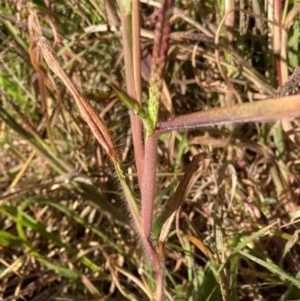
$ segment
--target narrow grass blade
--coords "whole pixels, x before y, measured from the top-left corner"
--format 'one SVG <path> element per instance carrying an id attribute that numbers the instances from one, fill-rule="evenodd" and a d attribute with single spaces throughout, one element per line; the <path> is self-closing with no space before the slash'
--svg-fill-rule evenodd
<path id="1" fill-rule="evenodd" d="M 285 281 L 288 281 L 295 285 L 299 290 L 300 288 L 300 280 L 293 277 L 282 270 L 276 265 L 274 263 L 265 261 L 250 254 L 246 251 L 240 251 L 239 253 L 244 256 L 260 265 L 264 267 L 272 273 L 276 275 L 280 278 Z"/>
<path id="2" fill-rule="evenodd" d="M 50 68 L 62 81 L 66 86 L 74 98 L 80 110 L 83 117 L 87 123 L 102 147 L 104 148 L 111 158 L 114 158 L 117 154 L 116 148 L 109 132 L 103 121 L 102 121 L 100 117 L 94 110 L 90 104 L 76 88 L 72 82 L 61 67 L 54 51 L 48 41 L 48 40 L 43 37 L 39 37 L 31 44 L 30 51 L 31 56 L 34 56 L 34 50 L 37 46 L 41 51 L 45 60 Z"/>
<path id="3" fill-rule="evenodd" d="M 128 95 L 127 93 L 116 86 L 114 85 L 111 86 L 119 98 L 129 109 L 133 109 L 136 113 L 138 115 L 145 121 L 149 118 L 148 117 L 145 111 L 144 111 L 139 103 Z"/>
<path id="4" fill-rule="evenodd" d="M 211 269 L 215 276 L 215 280 L 216 278 L 218 283 L 218 287 L 222 296 L 223 301 L 227 301 L 229 297 L 229 293 L 228 282 L 225 274 L 223 270 L 217 268 L 221 265 L 220 264 L 219 260 L 214 257 L 212 253 L 198 238 L 192 236 L 188 236 L 189 240 L 193 243 L 210 259 L 209 261 L 209 265 Z"/>
<path id="5" fill-rule="evenodd" d="M 188 238 L 207 258 L 211 261 L 213 262 L 216 267 L 218 266 L 218 262 L 217 261 L 214 257 L 213 253 L 211 252 L 209 248 L 208 248 L 203 244 L 201 240 L 196 237 L 189 235 Z"/>
<path id="6" fill-rule="evenodd" d="M 124 256 L 126 256 L 126 255 L 123 249 L 121 248 L 103 232 L 101 231 L 96 227 L 88 222 L 84 219 L 77 215 L 76 213 L 65 206 L 55 201 L 49 200 L 42 197 L 36 197 L 32 198 L 29 198 L 25 201 L 28 202 L 28 205 L 31 204 L 38 202 L 40 204 L 46 204 L 51 206 L 61 211 L 63 214 L 72 218 L 77 222 L 82 225 L 86 228 L 89 229 L 98 236 L 104 240 L 104 242 L 108 244 L 113 248 L 120 254 Z"/>
<path id="7" fill-rule="evenodd" d="M 18 234 L 21 239 L 25 242 L 24 245 L 25 247 L 30 253 L 33 256 L 41 263 L 45 265 L 49 270 L 52 270 L 61 275 L 72 280 L 76 280 L 80 277 L 79 276 L 75 271 L 70 270 L 70 269 L 55 265 L 51 263 L 47 260 L 38 252 L 33 248 L 31 246 L 27 240 L 25 233 L 23 229 L 23 218 L 22 214 L 18 214 L 16 218 L 17 228 Z"/>
<path id="8" fill-rule="evenodd" d="M 2 20 L 3 24 L 5 25 L 7 29 L 11 34 L 17 43 L 17 44 L 23 48 L 24 53 L 28 53 L 28 46 L 24 40 L 21 37 L 18 33 L 16 29 L 10 22 L 6 20 Z"/>
<path id="9" fill-rule="evenodd" d="M 299 243 L 299 237 L 300 229 L 296 230 L 289 240 L 285 243 L 284 248 L 283 254 L 282 254 L 280 262 L 280 266 L 283 266 L 283 263 L 284 259 L 286 256 L 297 243 L 298 241 Z"/>
<path id="10" fill-rule="evenodd" d="M 245 238 L 242 242 L 237 245 L 237 247 L 232 250 L 231 255 L 232 256 L 238 253 L 250 243 L 252 242 L 259 237 L 263 235 L 267 232 L 277 224 L 277 222 L 274 223 L 265 227 L 254 233 L 248 237 Z"/>
<path id="11" fill-rule="evenodd" d="M 24 138 L 29 145 L 35 149 L 40 156 L 50 165 L 53 170 L 62 175 L 63 174 L 69 173 L 74 171 L 74 168 L 64 160 L 58 157 L 53 151 L 39 136 L 32 133 L 18 123 L 16 121 L 14 117 L 7 112 L 7 111 L 0 107 L 0 117 L 3 121 L 23 138 Z M 125 219 L 123 215 L 113 207 L 110 203 L 106 202 L 96 189 L 94 186 L 79 182 L 71 181 L 72 186 L 76 188 L 81 195 L 85 198 L 89 199 L 96 207 L 110 214 L 115 218 L 122 222 L 124 222 Z"/>
<path id="12" fill-rule="evenodd" d="M 13 235 L 10 233 L 6 231 L 0 230 L 0 246 L 12 248 L 16 248 L 21 247 L 24 245 L 25 241 L 21 238 L 17 236 Z"/>
<path id="13" fill-rule="evenodd" d="M 239 261 L 239 255 L 235 255 L 231 257 L 230 262 L 230 301 L 237 301 L 238 285 L 238 272 L 240 259 Z"/>
<path id="14" fill-rule="evenodd" d="M 280 97 L 275 99 L 271 99 L 238 105 L 213 109 L 206 111 L 197 112 L 180 116 L 168 121 L 162 123 L 156 130 L 156 132 L 161 133 L 181 129 L 191 129 L 217 125 L 251 122 L 263 122 L 276 121 L 280 119 L 289 118 L 300 116 L 300 99 L 299 95 Z"/>
<path id="15" fill-rule="evenodd" d="M 200 162 L 200 167 L 203 172 L 206 169 L 209 162 L 205 153 L 200 153 L 194 157 L 186 171 L 169 203 L 169 206 L 166 214 L 166 218 L 161 230 L 159 241 L 164 243 L 166 240 L 176 215 L 176 213 L 184 200 L 186 196 L 186 194 L 189 190 L 190 182 L 193 176 L 199 167 Z"/>
<path id="16" fill-rule="evenodd" d="M 56 172 L 61 173 L 59 174 L 68 172 L 72 170 L 71 166 L 66 163 L 65 161 L 60 159 L 42 139 L 30 132 L 25 128 L 16 122 L 15 118 L 4 109 L 0 107 L 0 118 L 30 144 L 33 148 L 37 150 L 39 154 L 43 156 L 46 161 Z"/>
<path id="17" fill-rule="evenodd" d="M 221 295 L 220 287 L 218 283 L 212 270 L 208 270 L 207 274 L 202 285 L 200 293 L 196 299 L 193 300 L 198 301 L 219 301 L 220 299 L 220 293 Z"/>
<path id="18" fill-rule="evenodd" d="M 0 212 L 14 220 L 16 223 L 20 222 L 19 216 L 22 215 L 22 227 L 27 227 L 39 233 L 44 237 L 49 240 L 55 243 L 58 247 L 63 248 L 67 251 L 66 252 L 72 256 L 76 256 L 78 252 L 67 244 L 63 243 L 57 236 L 52 233 L 48 232 L 41 224 L 37 222 L 32 218 L 24 212 L 23 212 L 12 206 L 2 205 L 0 208 Z M 81 257 L 79 260 L 86 266 L 90 269 L 95 272 L 103 273 L 99 267 L 92 262 L 86 257 Z M 28 202 L 22 205 L 23 209 L 28 205 Z"/>
<path id="19" fill-rule="evenodd" d="M 290 284 L 288 288 L 285 293 L 281 296 L 280 301 L 300 300 L 300 289 L 295 286 L 296 285 Z M 296 279 L 300 280 L 300 272 L 298 272 L 295 277 Z"/>

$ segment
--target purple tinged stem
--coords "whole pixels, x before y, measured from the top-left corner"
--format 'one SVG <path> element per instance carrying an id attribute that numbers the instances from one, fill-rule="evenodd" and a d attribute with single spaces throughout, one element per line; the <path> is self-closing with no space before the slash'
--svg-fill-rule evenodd
<path id="1" fill-rule="evenodd" d="M 127 91 L 128 95 L 135 99 L 140 100 L 139 96 L 140 92 L 136 90 L 141 86 L 138 85 L 138 81 L 137 77 L 139 76 L 138 71 L 137 65 L 134 66 L 133 58 L 132 39 L 131 34 L 132 18 L 126 14 L 125 10 L 122 4 L 120 4 L 121 10 L 122 34 L 122 39 L 123 43 L 125 67 L 126 81 Z M 143 125 L 141 120 L 139 116 L 135 115 L 132 110 L 132 114 L 130 114 L 130 118 L 132 133 L 135 157 L 135 161 L 137 169 L 138 178 L 139 186 L 141 187 L 142 178 L 143 170 L 144 150 L 143 143 Z M 135 5 L 134 7 L 134 13 L 138 12 L 137 11 Z M 135 47 L 135 54 L 139 53 Z M 136 73 L 134 75 L 134 69 Z"/>
<path id="2" fill-rule="evenodd" d="M 153 134 L 148 136 L 145 147 L 145 152 L 144 169 L 142 185 L 141 193 L 141 197 L 142 225 L 145 237 L 148 241 L 150 239 L 152 223 L 155 192 L 155 185 L 156 163 L 157 141 L 157 135 Z"/>

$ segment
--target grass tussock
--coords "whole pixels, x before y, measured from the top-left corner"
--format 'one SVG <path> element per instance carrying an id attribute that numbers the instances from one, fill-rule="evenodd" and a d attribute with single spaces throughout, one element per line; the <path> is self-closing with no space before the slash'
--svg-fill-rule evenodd
<path id="1" fill-rule="evenodd" d="M 241 1 L 176 1 L 170 14 L 171 1 L 162 1 L 168 8 L 160 14 L 160 1 L 140 1 L 140 18 L 136 25 L 141 27 L 140 46 L 140 78 L 135 71 L 139 69 L 127 70 L 131 59 L 126 44 L 125 33 L 131 30 L 121 26 L 126 10 L 121 1 L 51 1 L 15 2 L 8 0 L 1 3 L 0 26 L 0 300 L 205 300 L 209 301 L 264 300 L 299 300 L 300 296 L 299 196 L 300 192 L 299 133 L 300 124 L 297 118 L 270 122 L 223 125 L 217 122 L 205 127 L 184 126 L 180 123 L 179 130 L 161 134 L 152 144 L 157 155 L 154 161 L 155 193 L 154 206 L 144 211 L 141 200 L 148 186 L 142 182 L 143 165 L 133 160 L 144 157 L 143 150 L 133 150 L 137 135 L 146 143 L 156 138 L 155 129 L 177 116 L 199 111 L 257 102 L 265 98 L 277 98 L 298 93 L 299 73 L 299 6 L 289 1 L 251 1 L 249 5 Z M 78 108 L 72 95 L 48 62 L 37 39 L 41 34 L 48 41 L 61 68 L 74 86 L 73 91 L 84 104 Z M 101 134 L 96 135 L 83 112 L 86 98 L 93 109 L 87 109 L 95 123 L 103 125 Z M 165 32 L 157 33 L 156 24 L 160 17 L 167 23 Z M 144 133 L 133 132 L 150 121 Z M 157 270 L 148 256 L 152 251 L 155 256 Z M 129 85 L 129 73 L 140 93 Z M 153 210 L 152 221 L 147 224 L 148 212 Z M 151 56 L 153 49 L 160 48 L 157 56 Z M 103 130 L 105 147 L 100 146 Z M 161 46 L 157 38 L 164 34 Z M 133 202 L 127 207 L 125 197 Z M 141 230 L 145 223 L 146 234 Z"/>

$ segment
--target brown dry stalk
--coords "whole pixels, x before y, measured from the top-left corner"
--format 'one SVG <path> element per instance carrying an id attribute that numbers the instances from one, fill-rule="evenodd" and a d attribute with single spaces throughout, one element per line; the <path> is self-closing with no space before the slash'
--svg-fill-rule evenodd
<path id="1" fill-rule="evenodd" d="M 164 250 L 164 243 L 160 241 L 159 241 L 156 247 L 156 252 L 159 264 L 159 271 L 156 275 L 156 295 L 155 293 L 156 299 L 158 301 L 162 301 L 164 296 L 164 287 L 165 269 Z"/>

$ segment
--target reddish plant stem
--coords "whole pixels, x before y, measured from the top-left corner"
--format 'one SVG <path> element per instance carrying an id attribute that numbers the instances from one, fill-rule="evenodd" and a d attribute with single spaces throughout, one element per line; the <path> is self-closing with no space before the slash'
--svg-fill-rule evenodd
<path id="1" fill-rule="evenodd" d="M 133 202 L 134 198 L 134 196 L 129 188 L 129 185 L 125 176 L 122 172 L 121 167 L 121 162 L 120 162 L 118 157 L 113 155 L 112 160 L 114 164 L 121 183 L 130 212 L 134 222 L 134 225 L 142 241 L 143 245 L 143 246 L 149 257 L 152 265 L 153 270 L 157 273 L 159 270 L 159 264 L 157 256 L 155 251 L 148 237 L 144 234 L 144 230 L 141 224 L 138 212 L 136 212 L 140 209 L 136 206 L 136 202 Z M 151 231 L 151 226 L 150 229 Z"/>
<path id="2" fill-rule="evenodd" d="M 160 273 L 161 269 L 160 263 L 155 250 L 153 247 L 153 246 L 150 241 L 151 240 L 146 239 L 145 236 L 142 235 L 142 239 L 143 245 L 150 259 L 152 267 L 155 273 L 158 274 Z"/>
<path id="3" fill-rule="evenodd" d="M 140 30 L 140 1 L 133 1 L 132 6 L 132 10 L 133 16 L 132 20 L 133 42 L 133 68 L 135 85 L 136 95 L 136 99 L 141 106 L 142 104 L 142 100 L 141 93 L 142 89 L 141 82 L 141 51 Z"/>
<path id="4" fill-rule="evenodd" d="M 155 185 L 156 163 L 157 141 L 157 135 L 153 135 L 148 136 L 145 147 L 145 153 L 144 170 L 142 186 L 141 193 L 142 227 L 146 239 L 150 239 L 152 223 L 153 215 L 153 211 L 155 192 Z"/>
<path id="5" fill-rule="evenodd" d="M 134 75 L 133 55 L 133 51 L 132 47 L 133 43 L 133 38 L 131 34 L 132 19 L 131 15 L 127 15 L 121 2 L 120 4 L 121 11 L 122 33 L 122 37 L 124 53 L 125 67 L 126 80 L 127 92 L 131 97 L 139 101 L 139 92 L 137 91 L 135 73 Z M 143 126 L 140 117 L 136 115 L 133 111 L 131 111 L 130 118 L 133 140 L 135 159 L 137 170 L 139 186 L 141 187 L 143 170 L 144 154 L 143 130 Z M 136 71 L 136 77 L 140 76 Z M 139 52 L 135 49 L 135 54 Z M 138 32 L 139 35 L 139 29 Z"/>
<path id="6" fill-rule="evenodd" d="M 275 54 L 275 58 L 277 73 L 277 78 L 278 86 L 281 86 L 282 84 L 281 68 L 280 56 L 279 54 Z"/>
<path id="7" fill-rule="evenodd" d="M 281 26 L 279 27 L 275 27 L 274 29 L 275 33 L 274 35 L 274 39 L 279 39 L 274 41 L 275 45 L 274 49 L 275 63 L 276 61 L 277 76 L 278 86 L 281 86 L 282 84 L 282 77 L 281 66 L 280 47 L 280 43 L 279 43 L 281 36 Z M 282 9 L 281 0 L 275 0 L 274 4 L 274 18 L 279 24 L 281 23 L 281 19 Z"/>

